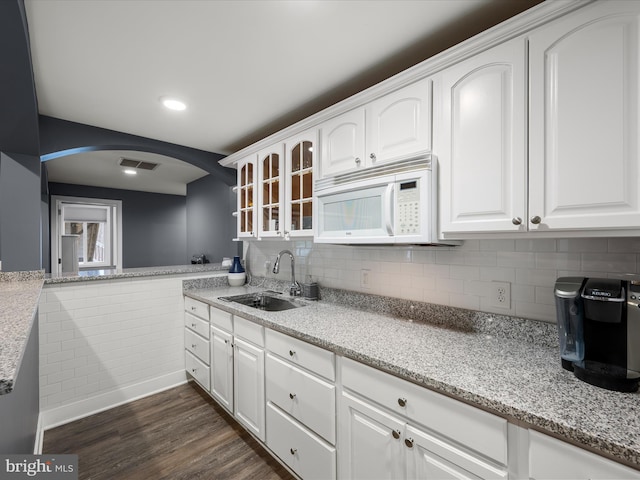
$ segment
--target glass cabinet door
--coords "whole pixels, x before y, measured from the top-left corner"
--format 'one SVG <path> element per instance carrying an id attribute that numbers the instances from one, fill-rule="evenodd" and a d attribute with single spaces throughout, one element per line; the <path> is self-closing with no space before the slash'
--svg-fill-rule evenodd
<path id="1" fill-rule="evenodd" d="M 313 232 L 313 185 L 315 161 L 314 155 L 314 148 L 317 143 L 317 130 L 312 130 L 289 139 L 286 143 L 288 185 L 287 186 L 287 214 L 285 232 L 293 236 L 311 236 Z"/>
<path id="2" fill-rule="evenodd" d="M 258 154 L 259 164 L 259 187 L 260 191 L 259 236 L 280 236 L 282 233 L 282 226 L 281 221 L 283 217 L 281 204 L 283 187 L 282 183 L 284 168 L 284 160 L 282 152 L 282 144 L 262 151 Z"/>
<path id="3" fill-rule="evenodd" d="M 255 179 L 254 174 L 254 160 L 249 160 L 239 166 L 238 173 L 238 237 L 254 236 L 255 199 L 254 184 Z"/>

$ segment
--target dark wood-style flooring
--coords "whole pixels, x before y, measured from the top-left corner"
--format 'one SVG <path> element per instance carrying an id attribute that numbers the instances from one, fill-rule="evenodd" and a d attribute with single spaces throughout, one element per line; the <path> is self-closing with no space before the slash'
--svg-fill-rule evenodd
<path id="1" fill-rule="evenodd" d="M 290 473 L 274 459 L 225 411 L 197 386 L 190 383 L 47 431 L 44 435 L 43 454 L 79 454 L 79 479 L 109 480 L 254 479 L 258 480 L 281 479 L 293 479 Z"/>

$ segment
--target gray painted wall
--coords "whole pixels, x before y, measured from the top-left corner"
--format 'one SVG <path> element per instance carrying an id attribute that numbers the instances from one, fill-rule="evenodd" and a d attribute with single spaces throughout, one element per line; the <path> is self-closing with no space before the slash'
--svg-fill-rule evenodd
<path id="1" fill-rule="evenodd" d="M 0 453 L 7 454 L 30 454 L 34 452 L 37 425 L 39 410 L 39 368 L 38 345 L 38 321 L 34 322 L 14 384 L 14 389 L 10 394 L 0 395 L 0 423 L 1 427 L 0 442 Z"/>
<path id="2" fill-rule="evenodd" d="M 187 228 L 186 197 L 179 195 L 172 195 L 57 183 L 49 183 L 49 194 L 54 195 L 122 200 L 123 214 L 123 268 L 129 268 L 174 265 L 183 265 L 190 262 L 191 255 L 187 255 Z M 50 264 L 47 258 L 46 266 Z"/>
<path id="3" fill-rule="evenodd" d="M 3 271 L 39 270 L 41 266 L 41 247 L 40 240 L 41 236 L 40 211 L 40 159 L 36 156 L 23 154 L 0 152 L 0 257 Z"/>
<path id="4" fill-rule="evenodd" d="M 223 257 L 231 257 L 241 254 L 241 242 L 233 242 L 232 238 L 236 237 L 236 219 L 231 214 L 236 208 L 236 196 L 229 186 L 211 175 L 207 175 L 187 185 L 187 250 L 189 255 L 200 254 L 204 253 L 211 263 L 216 263 L 221 261 Z"/>

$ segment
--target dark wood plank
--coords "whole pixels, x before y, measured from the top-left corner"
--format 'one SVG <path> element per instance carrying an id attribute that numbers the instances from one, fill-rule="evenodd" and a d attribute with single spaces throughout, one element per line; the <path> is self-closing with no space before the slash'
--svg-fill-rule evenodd
<path id="1" fill-rule="evenodd" d="M 159 480 L 224 479 L 287 480 L 295 478 L 281 465 L 221 407 L 217 404 L 197 385 L 191 383 L 46 431 L 44 435 L 43 454 L 79 454 L 79 480 L 147 480 L 151 478 Z"/>

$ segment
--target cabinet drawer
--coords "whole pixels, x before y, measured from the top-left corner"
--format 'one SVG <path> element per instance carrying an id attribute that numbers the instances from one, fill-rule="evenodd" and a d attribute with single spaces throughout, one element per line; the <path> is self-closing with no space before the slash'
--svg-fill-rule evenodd
<path id="1" fill-rule="evenodd" d="M 264 327 L 258 324 L 245 319 L 241 317 L 235 316 L 234 319 L 234 335 L 244 339 L 260 347 L 264 347 Z"/>
<path id="2" fill-rule="evenodd" d="M 185 349 L 197 357 L 206 364 L 209 365 L 209 340 L 205 340 L 200 336 L 189 329 L 185 329 Z"/>
<path id="3" fill-rule="evenodd" d="M 186 370 L 204 389 L 208 391 L 210 386 L 209 379 L 209 367 L 202 362 L 188 351 L 185 351 L 185 364 Z"/>
<path id="4" fill-rule="evenodd" d="M 335 444 L 335 426 L 336 422 L 335 413 L 335 386 L 282 360 L 268 352 L 266 363 L 266 383 L 267 399 L 298 420 L 311 430 L 320 435 L 332 444 Z"/>
<path id="5" fill-rule="evenodd" d="M 490 458 L 503 465 L 507 465 L 507 428 L 508 422 L 504 419 L 461 402 L 349 359 L 342 358 L 342 383 L 346 387 L 377 402 L 381 405 L 465 446 Z"/>
<path id="6" fill-rule="evenodd" d="M 187 312 L 185 312 L 184 317 L 184 322 L 186 327 L 192 330 L 202 336 L 203 338 L 208 339 L 209 337 L 209 323 L 206 321 Z"/>
<path id="7" fill-rule="evenodd" d="M 211 306 L 210 311 L 210 318 L 211 324 L 216 325 L 216 326 L 229 332 L 233 332 L 233 325 L 232 314 L 216 308 Z"/>
<path id="8" fill-rule="evenodd" d="M 194 299 L 189 297 L 184 297 L 185 311 L 186 311 L 207 321 L 209 321 L 209 306 L 205 303 Z"/>
<path id="9" fill-rule="evenodd" d="M 635 480 L 640 479 L 640 472 L 562 441 L 534 431 L 529 431 L 529 478 L 537 480 L 554 479 L 561 480 L 584 479 L 622 479 Z"/>
<path id="10" fill-rule="evenodd" d="M 302 478 L 327 480 L 336 478 L 336 450 L 314 434 L 268 402 L 267 407 L 267 446 L 287 465 Z"/>
<path id="11" fill-rule="evenodd" d="M 329 351 L 275 331 L 267 329 L 266 334 L 266 346 L 268 350 L 293 363 L 301 366 L 330 380 L 335 381 L 335 355 Z"/>

